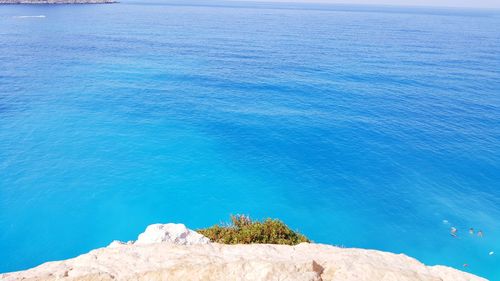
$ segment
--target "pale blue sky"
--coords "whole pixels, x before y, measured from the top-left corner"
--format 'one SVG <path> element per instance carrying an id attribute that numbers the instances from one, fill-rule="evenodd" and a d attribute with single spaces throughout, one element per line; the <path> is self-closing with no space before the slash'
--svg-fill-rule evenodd
<path id="1" fill-rule="evenodd" d="M 274 2 L 301 2 L 324 3 L 334 3 L 357 4 L 387 5 L 394 5 L 417 6 L 435 6 L 458 7 L 466 7 L 489 8 L 500 8 L 500 0 L 255 0 L 253 1 Z"/>

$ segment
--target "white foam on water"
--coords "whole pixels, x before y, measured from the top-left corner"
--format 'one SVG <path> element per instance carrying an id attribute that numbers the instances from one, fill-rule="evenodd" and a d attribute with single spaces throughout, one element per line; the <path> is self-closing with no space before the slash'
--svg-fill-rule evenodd
<path id="1" fill-rule="evenodd" d="M 46 18 L 46 16 L 44 15 L 36 15 L 32 16 L 14 16 L 14 18 Z"/>

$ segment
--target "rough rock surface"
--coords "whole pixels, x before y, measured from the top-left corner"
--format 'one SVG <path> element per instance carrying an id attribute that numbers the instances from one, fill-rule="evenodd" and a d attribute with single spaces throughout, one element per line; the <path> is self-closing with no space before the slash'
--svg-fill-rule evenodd
<path id="1" fill-rule="evenodd" d="M 140 234 L 138 242 L 114 242 L 108 247 L 95 250 L 75 258 L 63 261 L 49 262 L 29 270 L 0 275 L 0 280 L 121 280 L 208 280 L 227 281 L 242 280 L 331 281 L 410 281 L 414 280 L 425 281 L 484 281 L 485 279 L 444 266 L 427 266 L 414 259 L 404 255 L 371 250 L 340 248 L 328 245 L 303 243 L 296 246 L 260 244 L 244 245 L 226 245 L 206 242 L 205 237 L 180 225 L 169 224 L 149 226 L 144 234 Z"/>
<path id="2" fill-rule="evenodd" d="M 136 244 L 147 244 L 167 242 L 168 243 L 173 243 L 181 245 L 206 244 L 210 243 L 210 240 L 204 236 L 196 232 L 189 229 L 183 224 L 178 224 L 170 223 L 168 224 L 157 224 L 149 225 L 144 232 L 139 235 Z"/>

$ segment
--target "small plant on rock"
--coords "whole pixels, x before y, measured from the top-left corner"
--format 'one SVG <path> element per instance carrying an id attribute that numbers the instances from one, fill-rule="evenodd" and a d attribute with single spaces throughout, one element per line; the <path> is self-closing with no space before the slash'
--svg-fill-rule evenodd
<path id="1" fill-rule="evenodd" d="M 203 229 L 195 230 L 199 233 L 205 236 L 213 242 L 225 244 L 250 244 L 254 243 L 271 244 L 278 244 L 295 245 L 304 242 L 311 242 L 308 238 L 298 232 L 291 230 L 288 226 L 278 219 L 272 219 L 268 218 L 262 221 L 252 220 L 249 216 L 241 215 L 231 215 L 231 224 L 221 224 Z"/>

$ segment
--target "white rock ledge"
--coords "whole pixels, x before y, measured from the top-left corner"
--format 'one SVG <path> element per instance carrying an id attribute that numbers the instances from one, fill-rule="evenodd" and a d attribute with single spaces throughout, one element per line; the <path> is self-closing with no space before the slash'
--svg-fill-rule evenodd
<path id="1" fill-rule="evenodd" d="M 134 244 L 145 244 L 160 243 L 164 242 L 177 244 L 182 245 L 205 244 L 210 243 L 210 240 L 204 236 L 196 232 L 189 229 L 183 224 L 176 224 L 171 223 L 167 224 L 157 224 L 149 225 L 144 232 L 139 235 L 138 239 Z"/>
<path id="2" fill-rule="evenodd" d="M 295 246 L 259 244 L 245 245 L 226 245 L 209 242 L 207 238 L 179 224 L 150 225 L 139 237 L 138 241 L 125 243 L 116 241 L 106 248 L 98 249 L 72 259 L 46 263 L 29 270 L 4 274 L 0 274 L 0 280 L 87 280 L 191 280 L 242 281 L 246 280 L 321 281 L 461 281 L 482 281 L 487 280 L 446 266 L 426 266 L 415 259 L 403 255 L 371 250 L 340 248 L 328 245 L 303 243 Z"/>

